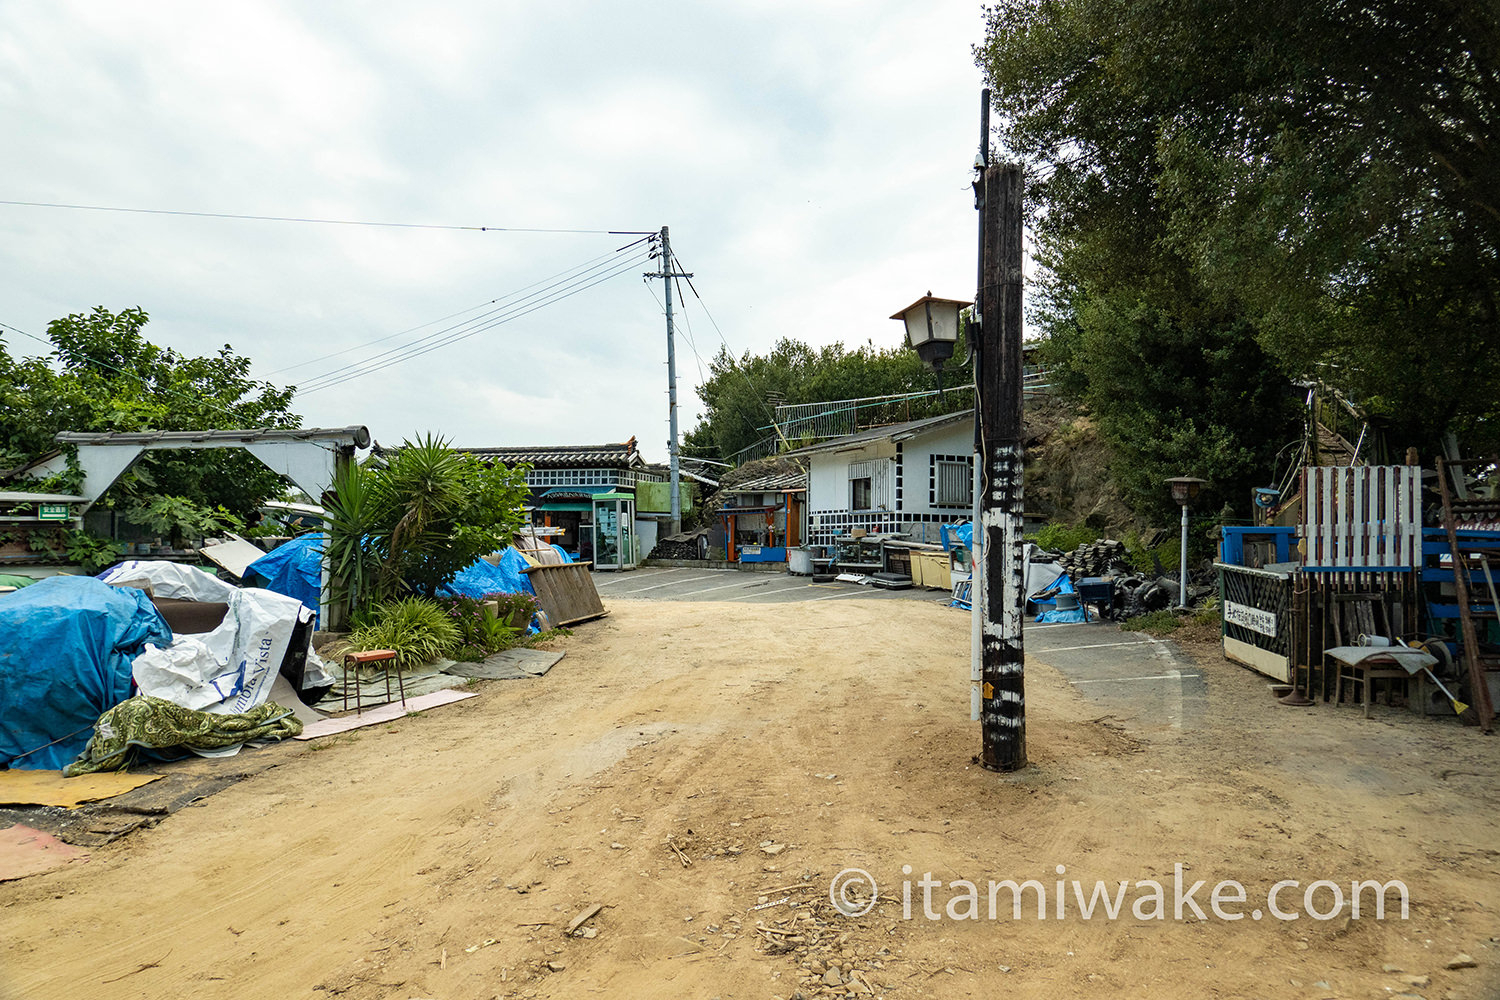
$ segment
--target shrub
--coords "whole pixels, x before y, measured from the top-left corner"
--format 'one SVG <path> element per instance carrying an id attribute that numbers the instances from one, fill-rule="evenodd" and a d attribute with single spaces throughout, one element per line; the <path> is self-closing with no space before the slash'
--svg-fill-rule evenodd
<path id="1" fill-rule="evenodd" d="M 377 605 L 351 633 L 347 651 L 361 651 L 373 649 L 389 649 L 395 651 L 397 669 L 406 670 L 424 664 L 455 651 L 462 641 L 462 634 L 453 617 L 435 602 L 420 598 L 407 598 Z"/>
<path id="2" fill-rule="evenodd" d="M 1034 541 L 1039 547 L 1047 551 L 1069 553 L 1082 545 L 1095 541 L 1100 537 L 1096 531 L 1084 525 L 1072 526 L 1057 522 L 1049 522 L 1037 531 Z"/>
<path id="3" fill-rule="evenodd" d="M 512 626 L 504 614 L 497 615 L 494 605 L 487 599 L 481 600 L 460 596 L 435 599 L 458 630 L 462 655 L 454 657 L 460 660 L 473 660 L 475 651 L 481 653 L 477 658 L 512 647 L 520 630 Z"/>

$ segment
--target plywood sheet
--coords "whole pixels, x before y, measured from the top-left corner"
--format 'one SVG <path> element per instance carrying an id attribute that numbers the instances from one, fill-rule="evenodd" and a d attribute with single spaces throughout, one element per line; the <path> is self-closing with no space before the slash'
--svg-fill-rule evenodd
<path id="1" fill-rule="evenodd" d="M 323 719 L 306 727 L 297 740 L 307 740 L 336 734 L 368 726 L 397 720 L 411 713 L 474 697 L 474 692 L 462 692 L 449 689 L 409 698 L 404 705 L 399 700 L 361 713 Z"/>
<path id="2" fill-rule="evenodd" d="M 140 774 L 116 772 L 83 775 L 66 779 L 59 770 L 0 770 L 0 805 L 30 805 L 74 808 L 88 802 L 104 800 L 124 793 L 163 777 L 158 774 Z"/>
<path id="3" fill-rule="evenodd" d="M 538 565 L 522 570 L 529 576 L 542 610 L 554 626 L 564 626 L 600 617 L 606 613 L 589 573 L 590 563 L 566 563 L 558 565 Z"/>

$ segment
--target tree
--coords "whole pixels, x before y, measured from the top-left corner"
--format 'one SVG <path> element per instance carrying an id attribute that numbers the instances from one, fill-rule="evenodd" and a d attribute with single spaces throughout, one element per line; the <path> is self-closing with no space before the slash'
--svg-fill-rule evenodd
<path id="1" fill-rule="evenodd" d="M 189 357 L 147 342 L 142 332 L 149 316 L 137 307 L 115 313 L 100 307 L 51 322 L 47 330 L 53 349 L 49 356 L 16 361 L 0 346 L 0 461 L 12 466 L 52 451 L 57 431 L 199 430 L 250 427 L 299 427 L 300 419 L 288 409 L 294 390 L 251 380 L 249 359 L 236 355 L 229 345 L 208 357 Z M 203 510 L 223 507 L 241 518 L 284 489 L 281 478 L 243 451 L 230 449 L 183 452 L 149 452 L 103 498 L 104 505 L 125 509 L 144 505 L 159 497 L 175 497 Z"/>
<path id="2" fill-rule="evenodd" d="M 1037 318 L 1059 337 L 1059 353 L 1085 340 L 1098 346 L 1101 303 L 1114 303 L 1115 331 L 1146 332 L 1117 320 L 1137 306 L 1201 336 L 1212 351 L 1248 334 L 1264 355 L 1261 364 L 1241 351 L 1246 388 L 1291 376 L 1328 382 L 1389 422 L 1403 442 L 1427 448 L 1444 432 L 1457 431 L 1479 448 L 1493 447 L 1500 427 L 1500 359 L 1495 328 L 1500 182 L 1486 153 L 1500 104 L 1497 7 L 1478 0 L 1393 0 L 1235 5 L 1205 0 L 1015 0 L 989 8 L 987 40 L 977 54 L 993 85 L 1006 145 L 1035 168 L 1036 230 L 1048 293 Z M 1257 416 L 1222 425 L 1230 440 L 1248 444 L 1271 423 Z"/>
<path id="3" fill-rule="evenodd" d="M 772 426 L 775 403 L 810 403 L 909 393 L 934 392 L 938 387 L 937 376 L 924 368 L 915 353 L 902 347 L 881 350 L 869 345 L 849 350 L 841 342 L 818 349 L 792 338 L 782 338 L 764 357 L 747 353 L 738 361 L 722 348 L 709 365 L 709 376 L 697 391 L 707 410 L 701 422 L 685 439 L 688 450 L 731 458 L 738 452 L 777 433 Z M 902 416 L 908 419 L 950 412 L 972 405 L 972 395 L 951 393 L 905 406 Z M 944 385 L 967 384 L 965 375 L 955 369 L 945 374 Z M 961 357 L 965 350 L 960 342 L 957 353 Z"/>
<path id="4" fill-rule="evenodd" d="M 373 458 L 364 465 L 353 465 L 340 474 L 326 506 L 330 516 L 329 551 L 332 575 L 339 584 L 338 598 L 347 598 L 357 611 L 409 591 L 429 597 L 479 557 L 509 546 L 512 535 L 525 523 L 526 468 L 483 463 L 472 455 L 452 451 L 444 440 L 428 435 L 413 442 L 409 441 L 383 459 Z"/>

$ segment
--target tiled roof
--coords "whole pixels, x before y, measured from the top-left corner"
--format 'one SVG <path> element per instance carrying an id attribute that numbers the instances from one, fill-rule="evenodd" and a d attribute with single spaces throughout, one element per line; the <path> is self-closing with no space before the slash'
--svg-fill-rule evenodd
<path id="1" fill-rule="evenodd" d="M 802 490 L 806 488 L 807 478 L 804 473 L 782 472 L 754 478 L 725 487 L 725 493 L 758 493 Z"/>
<path id="2" fill-rule="evenodd" d="M 538 468 L 591 468 L 610 467 L 627 468 L 644 465 L 633 438 L 627 442 L 616 444 L 548 446 L 520 446 L 485 448 L 480 447 L 456 449 L 483 459 L 496 460 L 508 465 L 526 462 Z"/>

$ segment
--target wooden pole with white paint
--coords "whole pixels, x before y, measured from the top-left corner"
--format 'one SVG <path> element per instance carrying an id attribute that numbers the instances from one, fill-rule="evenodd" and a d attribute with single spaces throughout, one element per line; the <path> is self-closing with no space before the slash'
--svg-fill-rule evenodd
<path id="1" fill-rule="evenodd" d="M 1000 164 L 984 168 L 982 284 L 980 298 L 983 347 L 979 355 L 979 419 L 983 446 L 982 495 L 979 526 L 984 571 L 978 575 L 980 592 L 971 596 L 984 607 L 981 700 L 982 767 L 1006 773 L 1026 767 L 1023 620 L 1024 606 L 1023 501 L 1022 206 L 1024 183 L 1020 164 Z"/>

